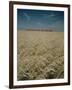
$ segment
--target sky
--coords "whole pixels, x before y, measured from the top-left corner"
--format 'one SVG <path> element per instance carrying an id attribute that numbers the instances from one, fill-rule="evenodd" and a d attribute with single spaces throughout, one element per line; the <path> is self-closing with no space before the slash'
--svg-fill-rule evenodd
<path id="1" fill-rule="evenodd" d="M 50 29 L 55 31 L 59 31 L 63 32 L 64 30 L 64 11 L 58 11 L 50 10 L 52 11 L 48 10 L 39 10 L 25 9 L 17 9 L 17 29 L 19 30 L 34 29 Z"/>

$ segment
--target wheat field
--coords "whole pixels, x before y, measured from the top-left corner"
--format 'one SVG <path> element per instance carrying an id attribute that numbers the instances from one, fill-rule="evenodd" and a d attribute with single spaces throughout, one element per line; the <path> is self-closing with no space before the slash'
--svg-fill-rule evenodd
<path id="1" fill-rule="evenodd" d="M 38 31 L 30 31 L 22 30 L 18 30 L 17 35 L 17 80 L 33 80 L 48 79 L 53 79 L 58 78 L 56 79 L 64 78 L 64 33 L 62 32 L 54 32 Z"/>

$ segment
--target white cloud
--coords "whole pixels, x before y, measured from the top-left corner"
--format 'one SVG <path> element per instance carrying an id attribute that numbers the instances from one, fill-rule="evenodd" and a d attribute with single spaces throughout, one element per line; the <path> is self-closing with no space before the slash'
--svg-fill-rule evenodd
<path id="1" fill-rule="evenodd" d="M 37 22 L 38 25 L 42 25 L 42 23 L 41 22 Z"/>
<path id="2" fill-rule="evenodd" d="M 26 13 L 24 13 L 24 16 L 28 19 L 26 20 L 30 21 L 30 16 Z"/>
<path id="3" fill-rule="evenodd" d="M 52 13 L 48 16 L 53 17 L 56 15 L 53 13 Z"/>
<path id="4" fill-rule="evenodd" d="M 49 13 L 51 14 L 43 14 L 43 18 L 48 19 L 52 17 L 55 17 L 57 15 L 53 13 Z"/>

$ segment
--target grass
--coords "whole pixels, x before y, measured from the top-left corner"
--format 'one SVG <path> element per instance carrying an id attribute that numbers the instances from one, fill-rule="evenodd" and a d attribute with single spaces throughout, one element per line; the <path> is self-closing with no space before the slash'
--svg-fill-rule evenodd
<path id="1" fill-rule="evenodd" d="M 64 78 L 64 33 L 62 32 L 50 32 L 34 31 L 24 31 L 18 30 L 18 35 L 17 40 L 18 38 L 17 45 L 17 79 L 20 80 L 34 80 L 47 79 Z"/>

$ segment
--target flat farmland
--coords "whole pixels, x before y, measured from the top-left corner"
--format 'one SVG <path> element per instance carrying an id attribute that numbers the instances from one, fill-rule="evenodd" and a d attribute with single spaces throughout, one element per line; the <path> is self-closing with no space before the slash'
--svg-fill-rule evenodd
<path id="1" fill-rule="evenodd" d="M 62 32 L 57 32 L 41 31 L 30 31 L 22 30 L 18 30 L 17 35 L 17 79 L 20 80 L 34 80 L 47 79 L 64 78 L 64 33 Z"/>

